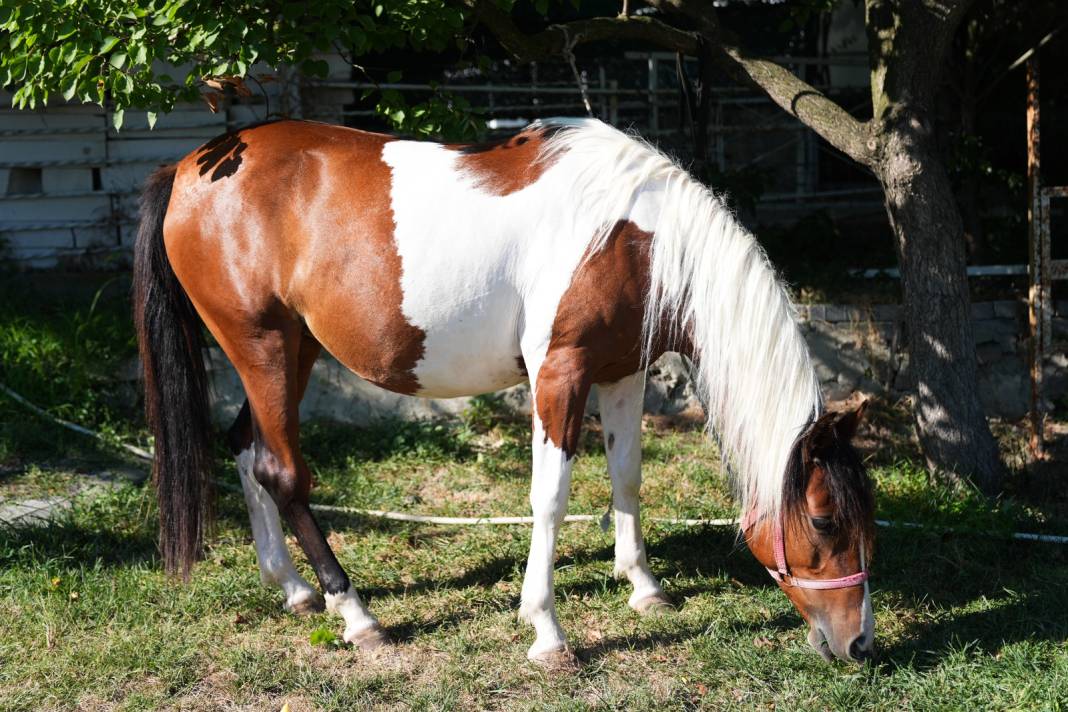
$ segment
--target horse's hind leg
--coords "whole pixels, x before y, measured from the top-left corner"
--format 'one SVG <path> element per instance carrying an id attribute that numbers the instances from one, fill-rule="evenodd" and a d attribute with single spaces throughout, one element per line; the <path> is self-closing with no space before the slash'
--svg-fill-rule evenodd
<path id="1" fill-rule="evenodd" d="M 609 473 L 611 477 L 615 515 L 615 577 L 626 577 L 635 588 L 627 603 L 640 613 L 659 612 L 671 606 L 648 566 L 640 524 L 639 495 L 641 480 L 641 421 L 643 406 L 645 375 L 644 369 L 613 384 L 599 386 L 599 404 Z"/>
<path id="2" fill-rule="evenodd" d="M 299 444 L 299 402 L 303 386 L 300 365 L 300 354 L 303 337 L 301 323 L 279 315 L 268 329 L 259 324 L 254 337 L 238 341 L 228 339 L 225 332 L 219 340 L 241 377 L 250 406 L 253 435 L 253 477 L 270 495 L 280 513 L 292 530 L 314 569 L 325 596 L 327 608 L 342 615 L 346 624 L 344 639 L 366 647 L 378 646 L 387 640 L 377 621 L 363 604 L 329 546 L 308 506 L 311 483 L 310 472 L 301 454 Z"/>
<path id="3" fill-rule="evenodd" d="M 229 431 L 228 439 L 236 461 L 251 523 L 262 581 L 266 585 L 278 585 L 286 596 L 285 609 L 297 615 L 321 611 L 324 607 L 323 597 L 297 572 L 285 541 L 277 506 L 271 497 L 256 480 L 253 471 L 254 454 L 252 421 L 249 405 L 247 400 Z M 298 399 L 302 396 L 315 361 L 321 348 L 317 341 L 307 336 L 302 339 L 298 360 Z"/>

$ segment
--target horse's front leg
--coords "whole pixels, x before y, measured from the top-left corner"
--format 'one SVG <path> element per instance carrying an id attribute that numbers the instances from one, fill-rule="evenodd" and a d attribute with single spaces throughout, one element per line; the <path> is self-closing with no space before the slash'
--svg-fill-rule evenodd
<path id="1" fill-rule="evenodd" d="M 537 638 L 528 651 L 528 659 L 552 666 L 571 666 L 576 661 L 557 618 L 554 602 L 553 570 L 557 535 L 566 514 L 572 466 L 589 386 L 575 370 L 575 364 L 566 358 L 550 356 L 540 368 L 534 386 L 533 445 L 533 472 L 530 499 L 534 522 L 530 549 L 521 598 L 520 617 L 534 626 Z"/>
<path id="2" fill-rule="evenodd" d="M 615 519 L 615 560 L 614 573 L 617 578 L 626 577 L 634 588 L 628 602 L 629 606 L 640 613 L 655 613 L 670 608 L 670 603 L 648 566 L 640 522 L 639 495 L 641 483 L 641 421 L 643 409 L 645 374 L 644 369 L 613 384 L 599 386 L 599 406 L 609 473 L 611 478 Z"/>

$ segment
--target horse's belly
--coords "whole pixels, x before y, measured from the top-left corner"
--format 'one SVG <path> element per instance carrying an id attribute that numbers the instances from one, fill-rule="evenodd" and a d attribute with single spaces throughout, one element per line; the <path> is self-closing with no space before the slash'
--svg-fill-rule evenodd
<path id="1" fill-rule="evenodd" d="M 465 305 L 456 306 L 427 304 L 420 314 L 413 314 L 413 321 L 424 331 L 423 354 L 413 370 L 419 385 L 417 395 L 428 397 L 451 397 L 484 393 L 509 387 L 523 381 L 526 376 L 518 340 L 516 317 L 518 310 L 517 300 L 501 298 L 478 300 Z"/>

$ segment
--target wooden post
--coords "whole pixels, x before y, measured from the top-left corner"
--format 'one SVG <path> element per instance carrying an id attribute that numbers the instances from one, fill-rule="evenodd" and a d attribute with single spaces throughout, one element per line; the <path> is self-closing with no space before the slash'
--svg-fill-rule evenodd
<path id="1" fill-rule="evenodd" d="M 1030 447 L 1032 456 L 1037 459 L 1044 458 L 1044 420 L 1042 390 L 1044 355 L 1050 341 L 1050 317 L 1049 242 L 1048 227 L 1043 208 L 1049 203 L 1043 197 L 1040 175 L 1040 137 L 1039 62 L 1037 51 L 1027 60 L 1026 69 L 1027 101 L 1026 125 L 1027 129 L 1027 165 L 1029 252 L 1029 273 L 1028 312 L 1031 337 L 1030 352 L 1031 359 L 1030 370 L 1031 381 L 1030 422 L 1031 430 Z"/>

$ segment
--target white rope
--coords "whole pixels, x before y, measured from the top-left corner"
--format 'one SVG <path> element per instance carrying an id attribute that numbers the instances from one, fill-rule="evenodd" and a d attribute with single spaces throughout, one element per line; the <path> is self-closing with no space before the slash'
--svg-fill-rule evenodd
<path id="1" fill-rule="evenodd" d="M 84 427 L 57 417 L 29 401 L 2 383 L 0 383 L 0 389 L 11 398 L 37 414 L 65 428 L 108 444 L 115 444 L 99 433 L 88 429 Z M 151 461 L 155 458 L 150 452 L 132 445 L 121 443 L 117 443 L 125 450 L 145 460 Z"/>
<path id="2" fill-rule="evenodd" d="M 424 515 L 340 506 L 336 505 L 309 504 L 310 509 L 331 513 L 351 514 L 405 522 L 442 525 L 504 525 L 533 524 L 533 516 L 459 517 Z M 0 390 L 16 401 L 40 416 L 58 425 L 107 444 L 115 443 L 95 431 L 57 417 L 29 401 L 0 382 Z M 652 518 L 653 522 L 691 527 L 708 526 L 735 526 L 740 521 L 735 518 L 701 519 L 679 518 Z M 1068 545 L 1068 536 L 1015 532 L 1011 534 L 1011 539 Z M 933 529 L 945 532 L 955 532 L 950 528 L 936 527 L 910 522 L 896 522 L 885 520 L 875 520 L 878 526 L 888 528 Z M 117 443 L 125 450 L 144 460 L 150 461 L 154 459 L 151 453 L 141 448 L 123 443 Z M 564 522 L 594 522 L 602 520 L 602 516 L 590 514 L 565 515 Z M 239 487 L 225 483 L 216 483 L 227 489 L 237 492 L 242 491 Z M 988 532 L 960 531 L 956 533 L 995 535 Z"/>

